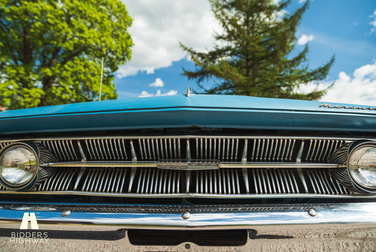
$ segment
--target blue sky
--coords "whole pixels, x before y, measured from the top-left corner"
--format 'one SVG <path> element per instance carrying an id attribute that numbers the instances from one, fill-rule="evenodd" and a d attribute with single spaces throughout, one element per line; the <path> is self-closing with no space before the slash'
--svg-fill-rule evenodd
<path id="1" fill-rule="evenodd" d="M 188 46 L 200 51 L 204 51 L 211 48 L 214 42 L 213 35 L 214 31 L 220 32 L 221 28 L 214 18 L 208 2 L 204 0 L 140 0 L 136 1 L 128 0 L 123 0 L 134 22 L 129 31 L 135 44 L 131 61 L 120 68 L 116 75 L 115 81 L 120 99 L 144 96 L 184 94 L 188 86 L 197 89 L 196 81 L 189 81 L 185 76 L 181 76 L 182 68 L 189 69 L 194 69 L 194 63 L 187 59 L 186 55 L 179 47 L 179 41 Z M 310 51 L 308 55 L 309 67 L 313 69 L 327 63 L 334 54 L 336 61 L 329 74 L 327 80 L 302 86 L 299 91 L 308 92 L 316 87 L 325 88 L 335 82 L 335 84 L 321 100 L 329 102 L 338 102 L 360 104 L 376 105 L 376 0 L 363 0 L 359 1 L 351 0 L 315 0 L 310 2 L 310 7 L 304 14 L 296 34 L 296 52 L 303 50 L 305 43 L 308 43 Z M 292 13 L 304 4 L 305 0 L 292 0 L 286 11 Z M 205 85 L 213 85 L 210 81 Z"/>

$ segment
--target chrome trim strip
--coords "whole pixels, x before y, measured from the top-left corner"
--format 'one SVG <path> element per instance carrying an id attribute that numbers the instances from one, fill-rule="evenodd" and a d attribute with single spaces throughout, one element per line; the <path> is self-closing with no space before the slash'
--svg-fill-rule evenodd
<path id="1" fill-rule="evenodd" d="M 113 193 L 99 192 L 77 191 L 12 191 L 8 191 L 0 190 L 0 194 L 31 195 L 69 195 L 92 196 L 96 196 L 130 198 L 199 198 L 222 199 L 260 199 L 283 198 L 318 198 L 322 199 L 329 198 L 334 199 L 332 198 L 340 199 L 338 198 L 359 199 L 376 199 L 376 195 L 350 194 L 334 195 L 330 194 L 310 193 L 285 193 L 287 192 L 277 194 L 273 193 L 243 194 L 231 194 L 231 192 L 224 192 L 224 194 L 195 193 L 181 193 L 163 194 L 161 190 L 163 186 L 159 188 L 159 194 L 155 193 L 145 193 L 141 195 L 138 193 Z M 227 182 L 226 182 L 223 187 L 224 188 L 228 187 Z"/>
<path id="2" fill-rule="evenodd" d="M 311 136 L 313 137 L 299 136 L 234 136 L 230 135 L 218 136 L 213 136 L 191 135 L 168 135 L 164 136 L 110 136 L 112 137 L 104 136 L 99 137 L 97 136 L 73 137 L 66 137 L 44 138 L 38 138 L 16 139 L 12 139 L 0 140 L 0 143 L 8 143 L 22 141 L 39 141 L 62 140 L 87 140 L 110 139 L 108 138 L 115 139 L 175 139 L 179 138 L 190 139 L 194 139 L 199 138 L 203 139 L 207 138 L 218 139 L 225 139 L 229 138 L 240 139 L 290 139 L 309 140 L 313 139 L 326 140 L 340 140 L 344 141 L 349 142 L 357 140 L 371 140 L 376 141 L 376 139 L 368 138 L 358 138 L 336 137 L 317 137 Z"/>
<path id="3" fill-rule="evenodd" d="M 241 205 L 237 207 L 236 205 L 228 206 L 207 206 L 203 209 L 196 206 L 155 206 L 145 205 L 132 207 L 127 205 L 113 206 L 105 210 L 105 205 L 94 206 L 51 205 L 18 205 L 4 204 L 0 205 L 0 223 L 17 224 L 21 223 L 24 212 L 35 212 L 38 219 L 38 224 L 53 224 L 61 226 L 65 224 L 88 225 L 103 225 L 119 226 L 126 228 L 149 229 L 192 229 L 196 230 L 205 229 L 249 229 L 257 225 L 323 224 L 354 223 L 376 223 L 376 203 L 339 203 L 335 204 L 314 204 L 272 205 Z M 184 211 L 190 212 L 190 219 L 183 219 L 180 214 Z M 308 214 L 309 209 L 314 209 L 317 214 L 314 218 Z M 69 216 L 63 217 L 61 212 L 72 209 Z"/>
<path id="4" fill-rule="evenodd" d="M 203 166 L 218 165 L 218 168 L 324 168 L 329 168 L 333 169 L 347 167 L 342 165 L 325 163 L 305 163 L 285 162 L 281 163 L 269 162 L 249 162 L 245 163 L 235 162 L 219 162 L 221 163 L 211 162 L 203 163 L 197 162 L 197 167 Z M 141 162 L 133 161 L 91 161 L 81 162 L 64 162 L 52 163 L 40 164 L 41 167 L 74 167 L 78 168 L 83 167 L 158 167 L 158 162 L 154 161 L 139 161 Z M 189 164 L 184 161 L 181 162 L 172 162 L 171 161 L 171 165 L 182 166 L 186 166 Z M 194 166 L 196 162 L 190 160 L 190 165 Z M 166 162 L 162 164 L 169 164 L 170 162 Z"/>
<path id="5" fill-rule="evenodd" d="M 218 165 L 219 168 L 324 168 L 330 168 L 332 169 L 346 167 L 337 164 L 319 163 L 304 163 L 286 162 L 282 163 L 266 162 L 252 162 L 246 163 L 224 162 L 220 162 Z"/>

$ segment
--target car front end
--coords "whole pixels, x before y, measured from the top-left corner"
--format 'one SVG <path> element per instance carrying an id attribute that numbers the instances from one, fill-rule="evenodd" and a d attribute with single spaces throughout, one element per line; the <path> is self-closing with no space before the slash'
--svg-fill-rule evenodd
<path id="1" fill-rule="evenodd" d="M 58 243 L 67 249 L 132 250 L 181 250 L 218 247 L 235 250 L 312 250 L 317 249 L 372 250 L 376 249 L 376 107 L 278 99 L 215 95 L 193 95 L 188 93 L 184 96 L 157 97 L 64 105 L 2 112 L 0 116 L 0 241 L 5 247 L 19 245 L 48 250 Z"/>

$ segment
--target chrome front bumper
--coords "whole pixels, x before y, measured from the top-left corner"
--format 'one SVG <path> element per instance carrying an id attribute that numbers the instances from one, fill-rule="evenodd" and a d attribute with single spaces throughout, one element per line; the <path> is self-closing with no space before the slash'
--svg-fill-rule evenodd
<path id="1" fill-rule="evenodd" d="M 191 206 L 173 205 L 115 205 L 61 204 L 37 204 L 33 205 L 8 202 L 0 204 L 0 224 L 20 224 L 25 213 L 35 213 L 38 224 L 81 225 L 117 226 L 126 229 L 175 229 L 179 230 L 190 229 L 194 230 L 215 229 L 219 230 L 228 229 L 251 229 L 255 226 L 275 225 L 310 224 L 338 224 L 351 223 L 376 224 L 376 203 L 341 203 L 331 204 L 327 203 L 307 204 L 243 205 L 195 205 Z"/>

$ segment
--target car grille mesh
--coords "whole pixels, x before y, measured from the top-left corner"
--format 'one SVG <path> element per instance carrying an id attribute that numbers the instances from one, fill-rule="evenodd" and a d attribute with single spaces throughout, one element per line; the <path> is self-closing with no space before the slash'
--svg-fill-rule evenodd
<path id="1" fill-rule="evenodd" d="M 140 160 L 147 160 L 170 159 L 181 159 L 182 155 L 181 154 L 181 149 L 180 138 L 162 138 L 152 139 L 146 138 L 148 139 L 138 139 L 140 156 Z"/>
<path id="2" fill-rule="evenodd" d="M 122 191 L 126 177 L 127 169 L 120 169 L 114 168 L 116 169 L 90 169 L 85 179 L 82 187 L 82 191 L 99 192 L 105 192 L 118 193 Z"/>
<path id="3" fill-rule="evenodd" d="M 155 168 L 133 168 L 133 173 L 131 168 L 92 168 L 86 170 L 74 191 L 83 192 L 104 193 L 131 194 L 148 194 L 163 195 L 189 193 L 211 195 L 282 194 L 310 193 L 317 194 L 353 194 L 349 190 L 344 187 L 331 175 L 327 169 L 308 169 L 304 171 L 305 183 L 300 179 L 299 175 L 295 169 L 227 169 L 191 171 L 163 170 Z M 72 191 L 77 181 L 78 174 L 80 169 L 73 168 L 59 170 L 52 176 L 37 187 L 36 191 Z M 0 187 L 0 191 L 6 188 Z"/>
<path id="4" fill-rule="evenodd" d="M 253 185 L 255 189 L 255 193 L 299 193 L 300 191 L 298 187 L 297 182 L 295 176 L 291 170 L 285 169 L 280 169 L 276 170 L 276 169 L 271 170 L 263 169 L 253 169 L 252 172 L 253 181 Z"/>
<path id="5" fill-rule="evenodd" d="M 79 146 L 81 146 L 82 150 L 88 161 L 113 160 L 125 161 L 138 160 L 152 161 L 163 160 L 189 159 L 214 160 L 219 160 L 227 162 L 238 162 L 242 161 L 253 162 L 287 162 L 296 161 L 300 148 L 303 147 L 301 162 L 326 162 L 333 152 L 342 146 L 346 142 L 342 140 L 308 139 L 260 138 L 239 138 L 225 137 L 221 138 L 217 137 L 158 137 L 156 138 L 97 138 L 81 140 L 49 140 L 40 142 L 55 155 L 60 162 L 66 162 L 75 160 L 79 160 L 82 155 Z"/>
<path id="6" fill-rule="evenodd" d="M 41 141 L 42 146 L 43 145 L 59 160 L 71 161 L 78 160 L 78 155 L 73 145 L 73 141 L 71 140 L 54 140 L 52 141 Z"/>
<path id="7" fill-rule="evenodd" d="M 295 145 L 296 141 L 295 139 L 254 139 L 250 141 L 250 146 L 253 146 L 250 150 L 250 161 L 280 161 L 278 162 L 288 161 L 292 160 Z"/>
<path id="8" fill-rule="evenodd" d="M 158 194 L 163 195 L 188 193 L 216 195 L 273 194 L 313 193 L 318 194 L 348 194 L 352 193 L 341 185 L 330 173 L 328 169 L 304 169 L 301 174 L 294 168 L 260 169 L 233 168 L 210 170 L 167 170 L 155 168 L 112 168 L 108 167 L 79 169 L 80 167 L 72 168 L 55 168 L 56 172 L 48 179 L 38 186 L 35 190 L 40 191 L 69 191 L 126 194 Z M 65 162 L 81 160 L 94 161 L 140 161 L 205 160 L 216 160 L 220 162 L 302 162 L 325 163 L 336 150 L 347 142 L 343 140 L 321 139 L 301 139 L 269 137 L 257 138 L 217 137 L 137 137 L 133 138 L 99 138 L 44 140 L 40 141 L 60 162 Z M 0 149 L 6 147 L 11 142 L 0 142 Z M 6 189 L 0 186 L 0 190 Z"/>
<path id="9" fill-rule="evenodd" d="M 164 193 L 162 194 L 169 193 L 180 193 L 181 171 L 171 170 L 162 170 L 154 168 L 146 169 L 141 169 L 141 170 L 136 183 L 136 193 Z M 131 189 L 127 190 L 130 191 Z"/>
<path id="10" fill-rule="evenodd" d="M 337 179 L 333 177 L 330 173 L 324 171 L 318 170 L 307 170 L 306 173 L 309 179 L 309 182 L 314 193 L 325 194 L 350 194 L 350 191 L 340 184 L 339 184 Z"/>
<path id="11" fill-rule="evenodd" d="M 38 186 L 38 190 L 45 191 L 64 191 L 69 190 L 70 185 L 73 181 L 73 179 L 76 174 L 78 170 L 74 168 L 71 168 L 67 169 L 62 169 L 58 170 L 49 178 L 44 182 Z"/>
<path id="12" fill-rule="evenodd" d="M 85 139 L 86 149 L 89 155 L 89 159 L 92 160 L 127 160 L 128 158 L 128 154 L 125 146 L 125 142 L 124 139 L 87 139 L 86 141 Z"/>

